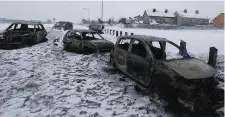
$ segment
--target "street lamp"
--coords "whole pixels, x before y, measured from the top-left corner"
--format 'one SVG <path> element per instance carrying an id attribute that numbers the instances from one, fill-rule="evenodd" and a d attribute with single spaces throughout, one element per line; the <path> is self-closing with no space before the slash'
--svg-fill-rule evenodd
<path id="1" fill-rule="evenodd" d="M 81 24 L 83 24 L 83 18 L 84 20 L 83 13 L 80 13 L 81 17 Z"/>
<path id="2" fill-rule="evenodd" d="M 83 9 L 88 11 L 89 19 L 89 23 L 91 23 L 90 18 L 90 10 L 87 8 L 83 8 Z"/>

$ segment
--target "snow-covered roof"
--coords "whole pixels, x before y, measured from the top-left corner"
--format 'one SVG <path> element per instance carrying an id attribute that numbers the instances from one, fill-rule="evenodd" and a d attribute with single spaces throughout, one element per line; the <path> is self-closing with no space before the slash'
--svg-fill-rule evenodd
<path id="1" fill-rule="evenodd" d="M 200 13 L 196 14 L 195 11 L 191 10 L 187 10 L 187 13 L 186 13 L 183 11 L 177 11 L 178 14 L 183 17 L 196 18 L 210 19 L 208 17 L 203 15 Z"/>
<path id="2" fill-rule="evenodd" d="M 154 16 L 167 17 L 175 17 L 174 12 L 170 12 L 169 9 L 167 13 L 163 12 L 166 10 L 160 10 L 162 11 L 157 10 L 156 12 L 153 12 L 153 10 L 146 10 L 146 11 L 149 17 L 150 16 Z"/>

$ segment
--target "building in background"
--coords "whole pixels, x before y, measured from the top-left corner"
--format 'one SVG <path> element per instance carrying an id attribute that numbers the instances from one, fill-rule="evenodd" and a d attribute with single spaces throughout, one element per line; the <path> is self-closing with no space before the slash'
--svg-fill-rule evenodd
<path id="1" fill-rule="evenodd" d="M 153 10 L 145 10 L 143 16 L 143 23 L 146 24 L 168 24 L 173 25 L 173 24 L 177 25 L 186 26 L 205 25 L 208 25 L 209 23 L 209 18 L 205 17 L 207 16 L 202 16 L 199 12 L 199 10 L 192 11 L 188 11 L 186 8 L 184 11 L 169 11 L 168 9 L 162 10 L 160 11 L 154 8 Z"/>
<path id="2" fill-rule="evenodd" d="M 160 11 L 154 8 L 153 10 L 145 10 L 144 14 L 143 15 L 143 23 L 146 24 L 176 24 L 176 19 L 173 12 L 171 12 L 167 9 L 163 10 L 165 11 Z"/>
<path id="3" fill-rule="evenodd" d="M 224 27 L 224 13 L 221 13 L 213 19 L 213 25 L 219 27 Z"/>
<path id="4" fill-rule="evenodd" d="M 209 18 L 207 18 L 207 17 L 200 14 L 199 11 L 199 10 L 192 11 L 188 11 L 186 8 L 184 11 L 176 11 L 174 15 L 175 15 L 177 23 L 177 25 L 188 26 L 203 25 L 208 25 L 209 23 Z"/>
<path id="5" fill-rule="evenodd" d="M 143 16 L 139 15 L 137 16 L 135 16 L 134 19 L 135 23 L 143 23 Z"/>

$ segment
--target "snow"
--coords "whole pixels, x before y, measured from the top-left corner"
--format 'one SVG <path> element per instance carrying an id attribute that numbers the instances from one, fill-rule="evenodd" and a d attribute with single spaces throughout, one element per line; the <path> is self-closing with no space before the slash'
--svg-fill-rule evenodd
<path id="1" fill-rule="evenodd" d="M 67 52 L 62 50 L 62 46 L 57 46 L 53 44 L 53 41 L 56 37 L 62 39 L 66 31 L 53 30 L 49 30 L 47 37 L 50 41 L 29 47 L 12 50 L 0 50 L 0 109 L 0 117 L 23 117 L 27 116 L 32 117 L 61 116 L 74 116 L 78 117 L 89 116 L 103 116 L 101 117 L 116 116 L 120 117 L 127 116 L 132 116 L 137 115 L 146 117 L 150 116 L 155 117 L 169 115 L 165 113 L 162 107 L 164 103 L 160 100 L 155 95 L 151 97 L 139 94 L 134 90 L 133 86 L 128 87 L 126 93 L 124 93 L 125 86 L 131 85 L 135 84 L 128 77 L 111 67 L 108 62 L 109 58 L 109 54 L 97 54 L 85 55 Z M 118 78 L 125 78 L 127 82 L 121 82 Z M 77 28 L 81 26 L 73 26 Z M 150 100 L 155 100 L 154 102 Z"/>
<path id="2" fill-rule="evenodd" d="M 124 74 L 116 70 L 109 65 L 109 53 L 85 55 L 68 52 L 63 50 L 62 44 L 57 46 L 52 43 L 57 37 L 61 41 L 67 31 L 55 30 L 50 29 L 54 25 L 48 24 L 44 24 L 48 32 L 47 38 L 49 39 L 48 42 L 41 43 L 30 47 L 12 50 L 0 50 L 0 117 L 32 117 L 61 116 L 70 117 L 74 116 L 79 117 L 87 116 L 94 117 L 100 116 L 104 117 L 113 116 L 119 117 L 130 116 L 157 117 L 161 116 L 166 117 L 170 117 L 177 116 L 173 113 L 167 112 L 164 109 L 166 103 L 162 100 L 158 99 L 157 95 L 153 94 L 149 95 L 140 94 L 135 91 L 133 86 L 135 82 L 131 80 Z M 141 28 L 139 32 L 157 34 L 161 33 L 161 36 L 166 36 L 168 34 L 177 40 L 181 37 L 193 37 L 189 35 L 193 33 L 196 37 L 196 32 L 179 32 L 178 37 L 174 31 L 169 33 L 160 31 L 149 30 L 143 31 Z M 202 46 L 214 44 L 217 42 L 208 41 L 215 37 L 214 33 L 221 37 L 220 32 L 210 31 L 212 32 L 204 32 L 212 34 L 206 36 L 209 40 L 205 40 Z M 217 75 L 223 78 L 223 56 L 218 56 L 218 67 L 220 70 Z M 106 34 L 102 34 L 105 38 L 115 43 L 116 37 Z M 203 54 L 198 54 L 197 57 L 205 61 L 208 57 Z M 88 29 L 86 27 L 78 25 L 74 25 L 74 28 Z M 5 29 L 8 24 L 0 24 L 0 29 Z M 195 40 L 191 38 L 190 45 L 194 47 Z M 127 29 L 127 31 L 139 31 L 136 29 Z M 197 51 L 201 53 L 204 50 L 199 48 Z M 120 78 L 125 78 L 127 81 L 120 81 Z M 220 38 L 216 40 L 223 44 Z M 206 43 L 211 42 L 210 44 Z"/>
<path id="3" fill-rule="evenodd" d="M 110 29 L 117 30 L 125 32 L 128 32 L 128 34 L 133 33 L 136 35 L 149 35 L 161 37 L 165 38 L 174 42 L 179 45 L 180 41 L 181 40 L 185 40 L 183 41 L 187 42 L 187 49 L 189 53 L 197 55 L 202 54 L 208 54 L 209 52 L 209 48 L 213 46 L 217 48 L 218 50 L 218 54 L 220 55 L 224 55 L 224 30 L 165 30 L 148 29 L 134 28 L 129 28 L 111 27 L 106 27 L 106 29 Z"/>

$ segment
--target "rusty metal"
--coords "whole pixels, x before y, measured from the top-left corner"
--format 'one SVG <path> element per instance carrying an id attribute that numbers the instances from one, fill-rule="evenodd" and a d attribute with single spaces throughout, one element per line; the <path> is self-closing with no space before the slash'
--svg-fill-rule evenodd
<path id="1" fill-rule="evenodd" d="M 48 40 L 46 38 L 47 33 L 43 25 L 39 23 L 31 22 L 15 22 L 17 23 L 12 23 L 4 32 L 0 33 L 0 48 L 3 49 L 13 49 L 23 47 L 27 45 L 31 45 Z M 35 28 L 28 28 L 28 25 L 31 25 Z M 19 25 L 22 27 L 17 27 Z"/>
<path id="2" fill-rule="evenodd" d="M 190 57 L 187 52 L 183 54 L 183 58 L 179 59 L 166 60 L 164 56 L 160 59 L 153 56 L 156 50 L 152 49 L 151 45 L 152 41 L 161 43 L 162 47 L 161 51 L 165 51 L 166 43 L 170 43 L 179 49 L 183 48 L 170 41 L 164 38 L 156 37 L 152 36 L 134 35 L 129 36 L 122 36 L 118 38 L 116 43 L 113 49 L 110 54 L 110 62 L 114 64 L 114 66 L 129 76 L 135 81 L 143 86 L 149 88 L 157 93 L 166 100 L 173 101 L 183 104 L 183 102 L 186 102 L 188 106 L 184 108 L 187 108 L 192 111 L 207 111 L 211 110 L 216 109 L 215 105 L 223 106 L 224 101 L 223 98 L 224 90 L 218 89 L 216 87 L 218 83 L 214 76 L 216 74 L 216 70 L 212 67 L 205 63 L 197 59 Z M 146 55 L 144 58 L 139 54 L 133 54 L 133 47 L 139 47 L 141 50 L 141 46 L 134 45 L 134 40 L 138 40 L 142 45 L 145 50 L 142 49 L 139 53 L 146 51 Z M 123 40 L 124 41 L 129 42 L 122 44 Z M 156 51 L 159 53 L 159 50 Z"/>
<path id="3" fill-rule="evenodd" d="M 102 52 L 108 52 L 113 48 L 114 44 L 111 42 L 105 39 L 97 32 L 89 30 L 81 29 L 73 29 L 75 30 L 68 31 L 65 35 L 63 39 L 64 47 L 65 50 L 74 52 L 88 54 Z M 85 37 L 86 34 L 93 34 L 98 35 L 99 38 L 94 37 L 96 36 L 90 37 Z M 81 35 L 76 35 L 79 34 Z"/>

